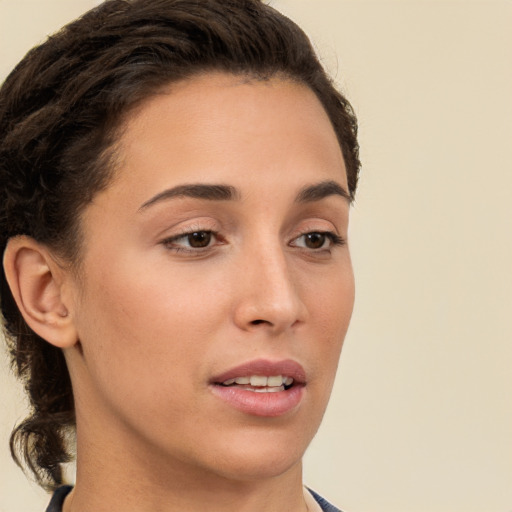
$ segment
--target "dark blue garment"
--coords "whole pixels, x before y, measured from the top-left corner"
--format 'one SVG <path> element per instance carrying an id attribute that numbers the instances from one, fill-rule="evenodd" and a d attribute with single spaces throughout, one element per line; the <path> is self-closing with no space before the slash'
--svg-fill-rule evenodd
<path id="1" fill-rule="evenodd" d="M 308 490 L 320 506 L 321 507 L 323 512 L 342 512 L 342 511 L 331 504 L 326 500 L 322 497 L 312 490 L 308 488 Z"/>
<path id="2" fill-rule="evenodd" d="M 54 493 L 51 500 L 46 512 L 62 512 L 62 508 L 64 500 L 68 493 L 72 490 L 72 486 L 60 486 Z M 324 512 L 341 512 L 340 510 L 329 503 L 323 498 L 313 491 L 309 490 L 312 495 L 320 506 Z"/>
<path id="3" fill-rule="evenodd" d="M 62 508 L 64 501 L 66 497 L 73 488 L 74 487 L 66 485 L 58 488 L 54 493 L 51 500 L 46 512 L 62 512 Z"/>

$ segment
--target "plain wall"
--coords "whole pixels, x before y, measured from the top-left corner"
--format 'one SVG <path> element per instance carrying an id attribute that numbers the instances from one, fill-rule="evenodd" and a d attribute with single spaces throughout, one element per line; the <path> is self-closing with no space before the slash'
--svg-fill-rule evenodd
<path id="1" fill-rule="evenodd" d="M 353 319 L 344 347 L 338 377 L 324 424 L 305 457 L 305 482 L 348 512 L 504 512 L 512 510 L 512 3 L 508 1 L 434 0 L 276 0 L 272 4 L 300 23 L 312 37 L 323 60 L 351 100 L 359 116 L 362 169 L 360 187 L 352 213 L 351 242 L 358 294 Z M 97 2 L 90 0 L 0 0 L 0 80 L 33 44 Z M 2 355 L 0 374 L 0 512 L 44 511 L 48 498 L 24 477 L 8 456 L 7 439 L 13 424 L 24 415 L 22 390 L 7 371 L 7 358 Z"/>

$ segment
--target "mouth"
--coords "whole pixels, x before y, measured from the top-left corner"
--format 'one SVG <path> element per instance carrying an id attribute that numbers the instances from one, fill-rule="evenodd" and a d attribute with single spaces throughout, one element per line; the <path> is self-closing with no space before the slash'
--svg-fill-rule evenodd
<path id="1" fill-rule="evenodd" d="M 228 379 L 223 382 L 215 384 L 227 387 L 234 387 L 248 391 L 264 393 L 269 393 L 285 391 L 289 390 L 294 385 L 294 377 L 278 375 L 274 376 L 254 375 L 249 376 L 244 376 Z"/>
<path id="2" fill-rule="evenodd" d="M 292 360 L 287 360 L 274 362 L 266 360 L 255 360 L 241 365 L 213 378 L 210 383 L 210 387 L 215 395 L 223 400 L 226 404 L 246 414 L 271 417 L 280 416 L 296 409 L 301 403 L 306 385 L 306 375 L 302 366 Z"/>

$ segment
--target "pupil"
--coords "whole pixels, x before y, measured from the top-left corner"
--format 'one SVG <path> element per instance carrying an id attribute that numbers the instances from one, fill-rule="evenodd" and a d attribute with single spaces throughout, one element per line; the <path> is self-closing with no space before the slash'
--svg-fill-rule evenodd
<path id="1" fill-rule="evenodd" d="M 316 249 L 320 248 L 324 245 L 325 239 L 325 234 L 321 233 L 310 233 L 306 235 L 306 246 L 309 248 Z"/>
<path id="2" fill-rule="evenodd" d="M 188 240 L 191 247 L 197 248 L 206 247 L 210 244 L 211 238 L 211 232 L 203 231 L 199 232 L 195 232 L 188 235 Z"/>

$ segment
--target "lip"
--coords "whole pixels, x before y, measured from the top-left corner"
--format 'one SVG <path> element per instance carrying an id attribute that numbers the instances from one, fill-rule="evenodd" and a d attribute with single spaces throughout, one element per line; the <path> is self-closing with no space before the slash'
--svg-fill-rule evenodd
<path id="1" fill-rule="evenodd" d="M 210 382 L 213 384 L 219 384 L 229 379 L 238 377 L 256 375 L 268 376 L 283 375 L 291 377 L 298 383 L 304 385 L 306 381 L 306 373 L 303 367 L 298 363 L 290 359 L 278 361 L 272 361 L 264 359 L 260 359 L 248 362 L 230 369 L 223 373 L 212 378 Z"/>
<path id="2" fill-rule="evenodd" d="M 306 383 L 306 372 L 300 364 L 292 360 L 273 361 L 262 359 L 247 362 L 232 368 L 210 379 L 210 388 L 213 394 L 229 406 L 245 414 L 263 417 L 275 417 L 284 415 L 296 409 L 300 404 L 302 400 Z M 222 382 L 233 378 L 253 375 L 270 376 L 281 375 L 291 377 L 295 380 L 292 387 L 286 390 L 270 393 L 259 393 L 232 386 L 221 386 Z"/>

